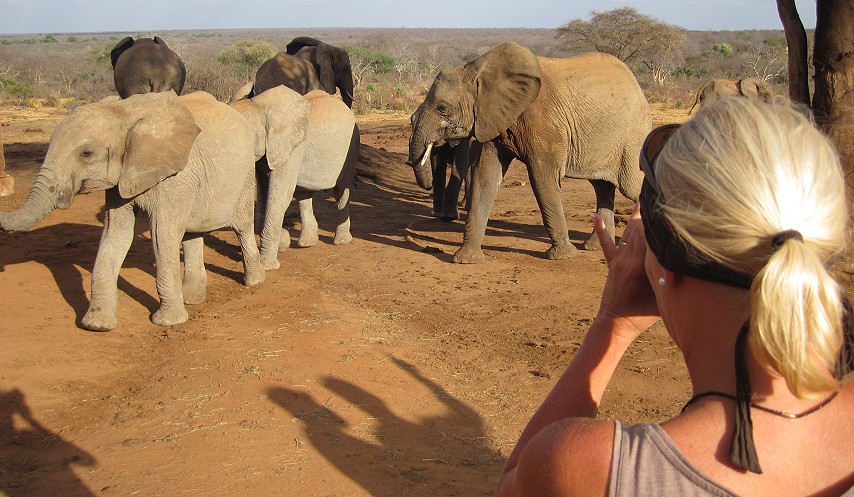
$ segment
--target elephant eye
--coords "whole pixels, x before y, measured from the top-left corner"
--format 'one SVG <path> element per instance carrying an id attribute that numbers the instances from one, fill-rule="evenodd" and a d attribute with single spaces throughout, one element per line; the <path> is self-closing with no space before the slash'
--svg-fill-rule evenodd
<path id="1" fill-rule="evenodd" d="M 448 105 L 445 103 L 439 103 L 436 108 L 439 113 L 446 113 L 449 109 Z"/>
<path id="2" fill-rule="evenodd" d="M 80 157 L 86 159 L 90 158 L 94 155 L 94 151 L 91 149 L 86 148 L 88 149 L 83 149 L 80 153 Z"/>

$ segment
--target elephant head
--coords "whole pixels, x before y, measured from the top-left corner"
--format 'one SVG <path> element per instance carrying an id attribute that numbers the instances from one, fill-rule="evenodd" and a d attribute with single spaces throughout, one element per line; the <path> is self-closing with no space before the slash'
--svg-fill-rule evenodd
<path id="1" fill-rule="evenodd" d="M 181 94 L 186 78 L 186 69 L 184 63 L 176 53 L 170 49 L 162 39 L 158 37 L 151 39 L 145 38 L 136 40 L 128 36 L 119 41 L 111 52 L 111 61 L 114 72 L 114 81 L 117 92 L 123 99 L 133 94 L 153 92 L 162 92 L 173 90 L 177 94 Z"/>
<path id="2" fill-rule="evenodd" d="M 320 80 L 322 87 L 327 93 L 335 95 L 337 87 L 340 92 L 343 100 L 348 107 L 352 108 L 354 84 L 350 60 L 346 50 L 330 45 L 311 37 L 296 37 L 286 46 L 286 52 L 291 55 L 295 55 L 311 62 Z"/>
<path id="3" fill-rule="evenodd" d="M 478 142 L 487 142 L 504 134 L 539 94 L 541 82 L 540 67 L 536 57 L 530 50 L 515 43 L 503 43 L 464 66 L 440 71 L 422 103 L 412 117 L 412 131 L 410 139 L 408 163 L 414 168 L 417 182 L 422 188 L 429 189 L 433 186 L 428 161 L 431 146 L 440 146 L 472 138 Z"/>
<path id="4" fill-rule="evenodd" d="M 736 85 L 740 94 L 749 98 L 760 99 L 766 102 L 771 101 L 773 94 L 771 87 L 768 83 L 757 78 L 751 78 L 742 79 L 736 82 Z"/>
<path id="5" fill-rule="evenodd" d="M 44 161 L 26 201 L 18 211 L 0 214 L 0 229 L 11 231 L 25 230 L 31 227 L 56 208 L 64 209 L 69 207 L 75 194 L 96 190 L 117 189 L 122 198 L 129 199 L 151 188 L 164 179 L 179 172 L 185 167 L 193 144 L 200 130 L 189 110 L 173 91 L 132 96 L 124 100 L 110 98 L 76 108 L 57 127 L 52 135 Z"/>

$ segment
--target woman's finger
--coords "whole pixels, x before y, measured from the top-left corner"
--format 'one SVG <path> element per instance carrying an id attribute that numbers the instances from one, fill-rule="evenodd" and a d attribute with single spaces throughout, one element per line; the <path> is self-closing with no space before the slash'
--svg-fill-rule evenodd
<path id="1" fill-rule="evenodd" d="M 594 231 L 596 234 L 605 257 L 606 261 L 610 261 L 616 254 L 617 248 L 611 236 L 607 231 L 604 221 L 599 215 L 594 213 L 590 215 L 593 222 Z"/>

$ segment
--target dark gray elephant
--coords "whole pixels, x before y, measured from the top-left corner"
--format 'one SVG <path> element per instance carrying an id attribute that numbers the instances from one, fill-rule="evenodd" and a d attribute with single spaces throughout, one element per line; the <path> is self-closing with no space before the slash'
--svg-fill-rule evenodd
<path id="1" fill-rule="evenodd" d="M 231 99 L 238 100 L 243 97 L 251 98 L 279 85 L 283 85 L 303 95 L 317 89 L 324 89 L 317 75 L 313 66 L 308 60 L 282 52 L 279 52 L 272 58 L 264 62 L 256 72 L 254 86 L 248 86 L 243 87 L 244 94 L 236 93 Z"/>
<path id="2" fill-rule="evenodd" d="M 773 97 L 773 93 L 770 84 L 757 78 L 751 77 L 738 80 L 733 80 L 718 78 L 712 79 L 703 84 L 698 90 L 693 104 L 689 111 L 689 115 L 698 104 L 702 106 L 706 102 L 722 97 L 733 96 L 743 96 L 754 99 L 760 99 L 768 103 Z"/>
<path id="3" fill-rule="evenodd" d="M 111 61 L 114 72 L 114 80 L 116 89 L 121 98 L 126 98 L 134 94 L 174 90 L 176 94 L 180 95 L 186 79 L 186 69 L 184 63 L 176 53 L 170 49 L 160 37 L 146 38 L 135 40 L 129 36 L 119 41 L 111 52 Z"/>
<path id="4" fill-rule="evenodd" d="M 336 88 L 340 91 L 342 99 L 347 106 L 352 108 L 354 84 L 350 60 L 346 50 L 333 46 L 311 37 L 296 37 L 286 46 L 286 52 L 309 61 L 313 66 L 324 90 L 333 95 L 336 93 Z"/>
<path id="5" fill-rule="evenodd" d="M 425 183 L 424 188 L 433 190 L 433 207 L 430 215 L 447 222 L 459 220 L 459 194 L 464 184 L 470 185 L 469 171 L 471 162 L 478 160 L 482 146 L 475 139 L 449 141 L 442 145 L 434 146 L 432 143 L 428 144 L 428 150 L 423 154 L 421 167 L 425 166 L 428 157 L 431 165 L 428 177 L 422 178 Z M 413 113 L 410 118 L 410 123 L 413 130 L 423 108 L 423 102 Z M 467 201 L 466 211 L 470 200 L 470 194 L 465 196 Z"/>
<path id="6" fill-rule="evenodd" d="M 419 185 L 425 188 L 432 186 L 431 170 L 423 159 L 430 143 L 436 146 L 472 138 L 483 145 L 479 159 L 471 162 L 471 207 L 467 215 L 463 245 L 454 255 L 454 262 L 473 263 L 485 259 L 481 248 L 489 216 L 503 176 L 514 158 L 526 165 L 544 223 L 552 242 L 545 254 L 548 259 L 563 259 L 574 255 L 576 250 L 570 241 L 559 187 L 563 178 L 588 179 L 596 192 L 597 213 L 603 218 L 609 234 L 614 237 L 614 204 L 616 188 L 629 199 L 637 199 L 643 177 L 637 164 L 642 142 L 651 127 L 651 114 L 648 103 L 633 74 L 626 65 L 610 55 L 595 53 L 560 59 L 537 57 L 528 49 L 514 43 L 504 43 L 464 66 L 441 71 L 429 91 L 415 120 L 410 141 L 408 163 L 413 166 Z M 583 245 L 588 249 L 599 249 L 598 239 L 594 232 Z"/>

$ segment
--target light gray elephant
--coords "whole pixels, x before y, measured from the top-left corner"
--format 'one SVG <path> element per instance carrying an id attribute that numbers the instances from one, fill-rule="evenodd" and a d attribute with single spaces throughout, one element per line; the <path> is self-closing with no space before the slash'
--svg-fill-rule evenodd
<path id="1" fill-rule="evenodd" d="M 337 226 L 333 241 L 337 245 L 349 243 L 352 239 L 350 228 L 349 200 L 360 144 L 359 130 L 352 112 L 341 100 L 321 90 L 313 91 L 304 96 L 284 86 L 277 86 L 249 99 L 236 100 L 230 104 L 242 114 L 253 129 L 255 138 L 255 156 L 261 170 L 257 210 L 263 218 L 263 228 L 261 234 L 261 263 L 267 269 L 279 268 L 277 253 L 290 246 L 290 234 L 282 227 L 285 213 L 293 198 L 298 198 L 302 224 L 298 245 L 304 248 L 318 243 L 318 224 L 313 213 L 313 197 L 316 192 L 333 189 L 337 204 Z"/>
<path id="2" fill-rule="evenodd" d="M 58 125 L 51 138 L 43 165 L 23 206 L 15 212 L 0 214 L 0 230 L 17 231 L 32 227 L 54 209 L 68 209 L 75 194 L 105 189 L 106 209 L 103 232 L 93 270 L 90 306 L 81 323 L 86 329 L 104 331 L 115 328 L 117 323 L 117 278 L 134 236 L 135 208 L 149 215 L 156 265 L 156 284 L 161 306 L 150 318 L 155 324 L 169 326 L 184 322 L 189 317 L 184 304 L 202 303 L 205 299 L 207 276 L 204 267 L 202 234 L 228 226 L 237 232 L 243 254 L 246 285 L 256 285 L 265 279 L 253 230 L 253 204 L 255 192 L 254 161 L 254 136 L 246 121 L 237 111 L 206 93 L 198 92 L 180 97 L 170 91 L 132 96 L 124 100 L 111 98 L 76 108 Z M 184 274 L 182 287 L 180 260 L 182 244 L 184 253 Z"/>
<path id="3" fill-rule="evenodd" d="M 144 38 L 135 40 L 129 36 L 119 41 L 111 52 L 111 61 L 114 71 L 114 81 L 116 89 L 121 98 L 126 98 L 131 95 L 152 92 L 160 92 L 173 90 L 176 94 L 180 95 L 186 80 L 186 69 L 184 63 L 176 53 L 170 49 L 162 39 L 156 36 L 152 39 Z"/>
<path id="4" fill-rule="evenodd" d="M 561 59 L 537 57 L 528 49 L 514 43 L 504 43 L 464 66 L 440 72 L 429 91 L 413 126 L 409 147 L 409 164 L 413 166 L 419 185 L 428 189 L 431 182 L 431 169 L 426 163 L 429 145 L 440 146 L 452 141 L 472 138 L 483 145 L 479 160 L 472 163 L 471 207 L 467 215 L 463 245 L 454 255 L 454 262 L 475 263 L 485 259 L 481 247 L 491 209 L 503 176 L 514 158 L 526 164 L 533 189 L 552 243 L 544 255 L 550 259 L 562 259 L 575 255 L 576 250 L 569 239 L 560 192 L 561 178 L 587 179 L 595 187 L 597 213 L 603 217 L 609 233 L 614 236 L 614 202 L 616 188 L 629 199 L 637 199 L 643 177 L 638 167 L 638 159 L 642 143 L 651 126 L 651 113 L 647 102 L 632 72 L 619 60 L 606 54 L 596 53 Z M 594 232 L 583 245 L 591 250 L 600 248 Z"/>
<path id="5" fill-rule="evenodd" d="M 689 116 L 698 104 L 702 106 L 704 103 L 718 98 L 730 96 L 743 96 L 754 99 L 760 99 L 768 103 L 773 97 L 773 91 L 770 84 L 757 78 L 750 77 L 737 80 L 733 80 L 718 78 L 712 79 L 703 84 L 698 90 L 695 100 L 688 112 Z"/>

